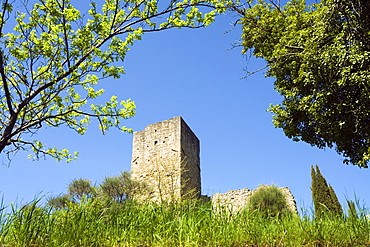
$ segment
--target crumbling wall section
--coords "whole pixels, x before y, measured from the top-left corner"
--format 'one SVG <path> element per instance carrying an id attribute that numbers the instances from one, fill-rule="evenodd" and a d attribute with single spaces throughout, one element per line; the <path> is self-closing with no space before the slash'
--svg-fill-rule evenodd
<path id="1" fill-rule="evenodd" d="M 226 193 L 215 193 L 211 199 L 213 206 L 216 210 L 226 210 L 233 213 L 237 212 L 243 209 L 247 206 L 250 196 L 261 188 L 270 185 L 261 185 L 252 191 L 247 188 L 236 190 L 230 190 Z M 289 208 L 293 213 L 297 213 L 296 204 L 294 197 L 288 187 L 279 188 L 285 196 L 286 202 Z"/>
<path id="2" fill-rule="evenodd" d="M 236 212 L 241 210 L 245 208 L 247 204 L 249 198 L 251 194 L 251 191 L 247 188 L 243 188 L 245 189 L 234 190 L 230 190 L 226 193 L 215 193 L 212 197 L 211 199 L 213 206 L 216 210 L 220 210 L 230 212 Z"/>
<path id="3" fill-rule="evenodd" d="M 288 187 L 283 187 L 281 188 L 280 188 L 285 196 L 287 205 L 288 205 L 288 208 L 293 212 L 297 214 L 298 214 L 297 207 L 296 208 L 296 203 L 295 199 L 293 195 Z"/>

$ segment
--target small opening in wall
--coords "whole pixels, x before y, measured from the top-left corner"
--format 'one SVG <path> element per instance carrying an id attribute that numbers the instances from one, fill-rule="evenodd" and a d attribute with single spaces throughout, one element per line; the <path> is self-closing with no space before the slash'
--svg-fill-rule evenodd
<path id="1" fill-rule="evenodd" d="M 157 132 L 156 128 L 154 131 L 155 132 Z"/>
<path id="2" fill-rule="evenodd" d="M 165 143 L 165 141 L 162 142 Z"/>
<path id="3" fill-rule="evenodd" d="M 154 145 L 158 144 L 158 141 L 154 141 Z"/>

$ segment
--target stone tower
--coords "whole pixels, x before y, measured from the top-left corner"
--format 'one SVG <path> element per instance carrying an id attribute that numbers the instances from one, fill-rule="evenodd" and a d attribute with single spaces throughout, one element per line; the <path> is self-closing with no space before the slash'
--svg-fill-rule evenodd
<path id="1" fill-rule="evenodd" d="M 171 119 L 146 126 L 145 130 L 139 132 L 135 132 L 133 138 L 133 147 L 131 169 L 133 179 L 146 182 L 151 187 L 152 191 L 149 196 L 152 200 L 159 201 L 168 201 L 177 200 L 183 198 L 191 198 L 199 196 L 201 192 L 200 163 L 200 149 L 199 140 L 181 117 L 176 117 Z"/>

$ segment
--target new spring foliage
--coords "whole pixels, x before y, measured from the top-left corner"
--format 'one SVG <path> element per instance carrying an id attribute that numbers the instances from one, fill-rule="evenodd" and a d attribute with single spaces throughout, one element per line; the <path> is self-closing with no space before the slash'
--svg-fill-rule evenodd
<path id="1" fill-rule="evenodd" d="M 111 127 L 119 127 L 124 133 L 133 131 L 122 124 L 122 120 L 132 117 L 135 113 L 135 103 L 131 100 L 119 100 L 117 96 L 106 97 L 107 101 L 101 99 L 105 89 L 99 87 L 100 80 L 110 78 L 117 79 L 125 72 L 121 65 L 134 42 L 140 40 L 144 33 L 164 30 L 172 28 L 194 28 L 206 26 L 213 22 L 216 15 L 225 11 L 229 2 L 222 0 L 191 0 L 160 2 L 153 0 L 111 0 L 89 1 L 89 7 L 79 1 L 65 0 L 13 1 L 1 0 L 0 29 L 0 152 L 10 155 L 20 150 L 31 150 L 35 153 L 29 157 L 38 159 L 39 156 L 48 155 L 58 160 L 66 159 L 67 162 L 74 159 L 78 153 L 71 154 L 68 149 L 59 149 L 46 146 L 42 141 L 33 139 L 32 135 L 45 126 L 59 127 L 64 125 L 80 134 L 84 134 L 92 120 L 96 119 L 103 134 Z M 75 6 L 80 6 L 81 10 Z"/>

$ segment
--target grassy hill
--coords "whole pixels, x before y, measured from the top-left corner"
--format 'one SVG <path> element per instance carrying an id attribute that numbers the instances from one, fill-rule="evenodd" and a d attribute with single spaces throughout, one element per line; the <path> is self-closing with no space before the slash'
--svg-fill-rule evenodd
<path id="1" fill-rule="evenodd" d="M 211 204 L 194 200 L 176 204 L 164 204 L 140 203 L 128 200 L 120 203 L 89 199 L 79 203 L 72 203 L 62 210 L 55 210 L 47 206 L 38 207 L 36 201 L 21 208 L 11 208 L 11 212 L 0 211 L 1 224 L 0 229 L 0 246 L 91 246 L 142 246 L 168 247 L 175 246 L 300 246 L 370 246 L 370 223 L 367 219 L 368 210 L 358 210 L 358 215 L 349 217 L 329 216 L 320 219 L 316 219 L 307 214 L 283 217 L 262 217 L 258 210 L 250 211 L 246 210 L 235 214 L 225 210 L 214 211 Z"/>

